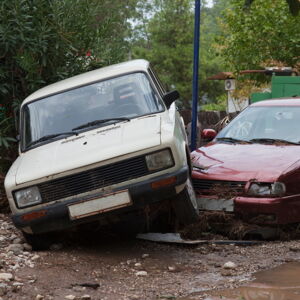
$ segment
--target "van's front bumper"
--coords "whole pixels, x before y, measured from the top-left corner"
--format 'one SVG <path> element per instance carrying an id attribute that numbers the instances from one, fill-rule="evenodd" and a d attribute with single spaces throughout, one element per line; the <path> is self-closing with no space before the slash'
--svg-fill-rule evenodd
<path id="1" fill-rule="evenodd" d="M 132 200 L 132 205 L 97 214 L 74 220 L 70 219 L 68 206 L 77 203 L 98 197 L 104 196 L 104 194 L 100 193 L 74 199 L 69 199 L 64 201 L 49 203 L 41 208 L 37 209 L 32 208 L 31 212 L 13 214 L 12 219 L 16 227 L 29 233 L 41 233 L 65 229 L 84 223 L 92 222 L 103 218 L 109 218 L 117 215 L 121 217 L 135 211 L 141 211 L 150 204 L 161 201 L 176 195 L 179 191 L 178 188 L 186 182 L 188 177 L 188 167 L 182 167 L 181 169 L 171 173 L 169 173 L 136 183 L 135 184 L 125 185 L 116 189 L 111 189 L 108 193 L 112 193 L 127 189 Z"/>

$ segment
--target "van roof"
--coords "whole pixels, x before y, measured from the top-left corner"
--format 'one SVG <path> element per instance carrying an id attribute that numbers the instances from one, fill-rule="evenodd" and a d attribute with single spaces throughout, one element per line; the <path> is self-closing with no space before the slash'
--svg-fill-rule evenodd
<path id="1" fill-rule="evenodd" d="M 42 88 L 36 91 L 30 95 L 23 101 L 22 105 L 35 100 L 41 98 L 67 90 L 88 84 L 93 82 L 100 81 L 104 79 L 114 77 L 118 75 L 140 71 L 147 71 L 149 66 L 149 62 L 145 60 L 141 59 L 137 59 L 101 68 L 75 76 L 69 78 L 49 85 Z"/>

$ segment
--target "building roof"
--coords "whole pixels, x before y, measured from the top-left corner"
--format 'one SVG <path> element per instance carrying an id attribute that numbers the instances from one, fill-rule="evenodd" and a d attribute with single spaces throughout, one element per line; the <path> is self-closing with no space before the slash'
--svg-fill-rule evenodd
<path id="1" fill-rule="evenodd" d="M 219 73 L 218 73 L 212 76 L 207 78 L 207 80 L 219 80 L 234 79 L 234 74 L 231 72 L 221 72 Z"/>
<path id="2" fill-rule="evenodd" d="M 299 76 L 299 72 L 295 69 L 289 68 L 266 68 L 268 69 L 252 70 L 243 70 L 238 73 L 242 75 L 245 74 L 249 74 L 260 73 L 268 75 L 272 75 L 275 74 L 278 76 L 289 76 L 293 75 L 295 76 Z M 207 80 L 219 80 L 234 79 L 235 77 L 234 73 L 232 72 L 221 72 L 207 78 Z"/>

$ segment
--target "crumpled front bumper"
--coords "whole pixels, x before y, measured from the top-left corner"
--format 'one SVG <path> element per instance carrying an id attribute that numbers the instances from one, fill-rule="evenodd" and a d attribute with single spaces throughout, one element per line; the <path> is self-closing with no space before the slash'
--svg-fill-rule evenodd
<path id="1" fill-rule="evenodd" d="M 284 224 L 300 222 L 300 198 L 295 195 L 277 198 L 264 198 L 242 197 L 236 197 L 234 200 L 234 212 L 241 217 L 246 220 L 251 220 L 261 224 Z"/>

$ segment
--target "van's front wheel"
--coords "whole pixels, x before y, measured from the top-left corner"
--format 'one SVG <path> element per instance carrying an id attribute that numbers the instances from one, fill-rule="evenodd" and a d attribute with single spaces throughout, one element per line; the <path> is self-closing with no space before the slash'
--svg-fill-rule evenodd
<path id="1" fill-rule="evenodd" d="M 172 204 L 173 209 L 176 217 L 180 223 L 181 224 L 185 226 L 194 223 L 198 221 L 199 217 L 199 212 L 195 194 L 190 177 L 188 177 L 187 183 L 184 189 L 173 199 Z"/>

